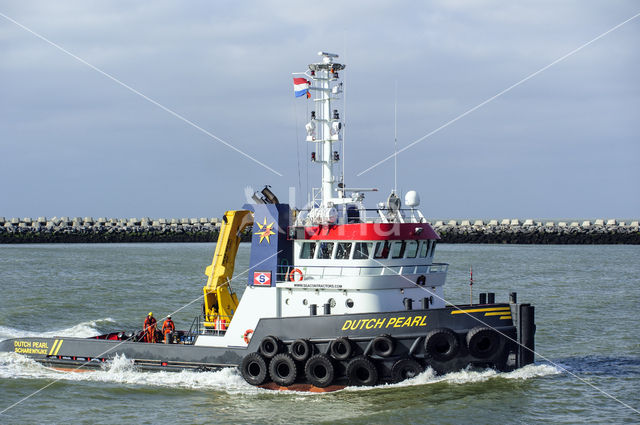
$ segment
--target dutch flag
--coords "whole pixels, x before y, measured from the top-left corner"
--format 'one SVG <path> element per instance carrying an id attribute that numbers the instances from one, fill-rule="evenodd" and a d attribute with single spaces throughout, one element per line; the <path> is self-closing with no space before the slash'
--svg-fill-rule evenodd
<path id="1" fill-rule="evenodd" d="M 309 88 L 310 86 L 310 81 L 309 81 L 304 78 L 295 78 L 294 76 L 293 80 L 294 86 L 294 92 L 296 97 L 300 97 L 305 95 L 306 93 L 307 98 L 310 98 Z"/>

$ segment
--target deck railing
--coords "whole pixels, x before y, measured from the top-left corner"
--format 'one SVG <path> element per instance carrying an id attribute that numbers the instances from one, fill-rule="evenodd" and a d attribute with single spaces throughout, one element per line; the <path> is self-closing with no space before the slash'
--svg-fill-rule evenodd
<path id="1" fill-rule="evenodd" d="M 205 326 L 204 318 L 200 315 L 197 315 L 194 319 L 187 335 L 188 343 L 192 343 L 195 341 L 195 337 L 199 335 L 206 335 L 223 336 L 226 332 L 231 320 L 231 316 L 216 316 L 216 319 L 212 319 L 209 323 L 213 323 L 213 326 Z"/>
<path id="2" fill-rule="evenodd" d="M 358 213 L 352 216 L 349 213 L 345 214 L 341 206 L 335 206 L 338 213 L 338 220 L 337 224 L 358 223 L 427 223 L 427 220 L 421 214 L 418 209 L 405 208 L 401 208 L 392 212 L 386 209 L 366 208 L 361 208 L 353 210 L 353 214 Z M 297 212 L 296 226 L 314 225 L 310 223 L 306 223 L 306 219 L 311 209 L 302 209 Z"/>

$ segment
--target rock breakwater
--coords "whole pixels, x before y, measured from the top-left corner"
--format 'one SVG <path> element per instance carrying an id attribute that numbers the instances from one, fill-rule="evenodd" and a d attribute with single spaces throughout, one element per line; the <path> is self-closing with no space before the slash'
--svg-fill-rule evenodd
<path id="1" fill-rule="evenodd" d="M 501 244 L 640 244 L 640 230 L 639 221 L 635 220 L 626 222 L 613 219 L 606 220 L 602 219 L 577 221 L 548 221 L 544 222 L 531 219 L 521 221 L 517 219 L 506 219 L 502 220 L 477 221 L 463 220 L 437 221 L 432 224 L 445 243 L 478 243 Z"/>
<path id="2" fill-rule="evenodd" d="M 129 242 L 216 242 L 220 227 L 220 220 L 216 218 L 190 218 L 172 219 L 130 218 L 126 219 L 81 217 L 27 218 L 0 218 L 0 243 L 106 243 Z M 613 219 L 603 219 L 575 221 L 542 221 L 531 219 L 503 219 L 501 220 L 439 220 L 430 222 L 442 238 L 442 243 L 543 244 L 640 244 L 640 226 L 638 220 L 620 221 Z M 250 241 L 252 229 L 248 229 L 242 236 L 242 241 Z"/>

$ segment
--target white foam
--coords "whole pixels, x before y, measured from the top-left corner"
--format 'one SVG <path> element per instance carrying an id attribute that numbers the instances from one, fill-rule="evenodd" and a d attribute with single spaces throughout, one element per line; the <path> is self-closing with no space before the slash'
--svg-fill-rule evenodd
<path id="1" fill-rule="evenodd" d="M 419 375 L 396 384 L 387 384 L 374 387 L 348 387 L 344 390 L 351 391 L 357 391 L 370 390 L 373 388 L 387 388 L 406 387 L 439 383 L 462 384 L 482 382 L 492 379 L 525 380 L 543 376 L 553 375 L 562 373 L 560 369 L 547 364 L 532 364 L 510 372 L 499 372 L 493 369 L 475 370 L 467 369 L 442 375 L 436 375 L 433 369 L 429 368 Z"/>
<path id="2" fill-rule="evenodd" d="M 87 381 L 133 385 L 212 390 L 224 391 L 230 394 L 247 394 L 267 391 L 277 394 L 311 397 L 322 396 L 324 393 L 315 393 L 292 391 L 277 392 L 254 387 L 246 383 L 236 368 L 226 368 L 213 372 L 188 371 L 174 372 L 151 372 L 138 370 L 131 359 L 119 355 L 112 361 L 105 364 L 101 370 L 93 370 L 85 372 L 63 372 L 43 366 L 31 359 L 15 353 L 0 353 L 0 378 L 10 378 L 45 379 L 73 381 Z M 493 379 L 524 380 L 562 373 L 559 369 L 547 364 L 533 364 L 505 374 L 492 369 L 476 370 L 464 370 L 437 376 L 431 368 L 415 377 L 396 384 L 386 384 L 373 387 L 348 387 L 341 391 L 368 391 L 375 389 L 406 387 L 444 383 L 458 385 L 488 381 Z"/>
<path id="3" fill-rule="evenodd" d="M 98 326 L 105 323 L 115 323 L 115 320 L 111 318 L 104 318 L 91 321 L 83 322 L 68 328 L 41 332 L 36 332 L 1 326 L 0 327 L 0 340 L 11 338 L 38 337 L 54 337 L 58 336 L 63 337 L 74 337 L 85 338 L 99 335 Z"/>
<path id="4" fill-rule="evenodd" d="M 102 370 L 92 370 L 84 372 L 64 372 L 46 367 L 24 356 L 13 353 L 0 353 L 0 378 L 23 378 L 74 381 L 87 381 L 147 386 L 152 386 L 193 389 L 201 389 L 225 391 L 229 393 L 241 393 L 245 394 L 260 391 L 266 391 L 251 386 L 245 382 L 235 368 L 226 368 L 219 371 L 211 372 L 184 371 L 178 372 L 145 372 L 137 370 L 132 360 L 128 359 L 124 356 L 118 356 L 112 361 L 105 365 Z"/>

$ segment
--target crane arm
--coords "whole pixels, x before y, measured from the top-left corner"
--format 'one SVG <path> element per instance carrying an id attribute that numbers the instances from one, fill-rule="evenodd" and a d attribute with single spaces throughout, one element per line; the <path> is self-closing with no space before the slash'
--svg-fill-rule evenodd
<path id="1" fill-rule="evenodd" d="M 204 293 L 204 327 L 215 328 L 218 322 L 225 320 L 227 327 L 236 310 L 239 302 L 237 296 L 232 290 L 230 283 L 234 270 L 236 254 L 240 243 L 240 233 L 247 227 L 253 223 L 252 212 L 247 210 L 239 210 L 235 211 L 227 211 L 224 216 L 211 265 L 207 266 L 204 274 L 208 277 L 207 282 L 203 289 Z"/>

